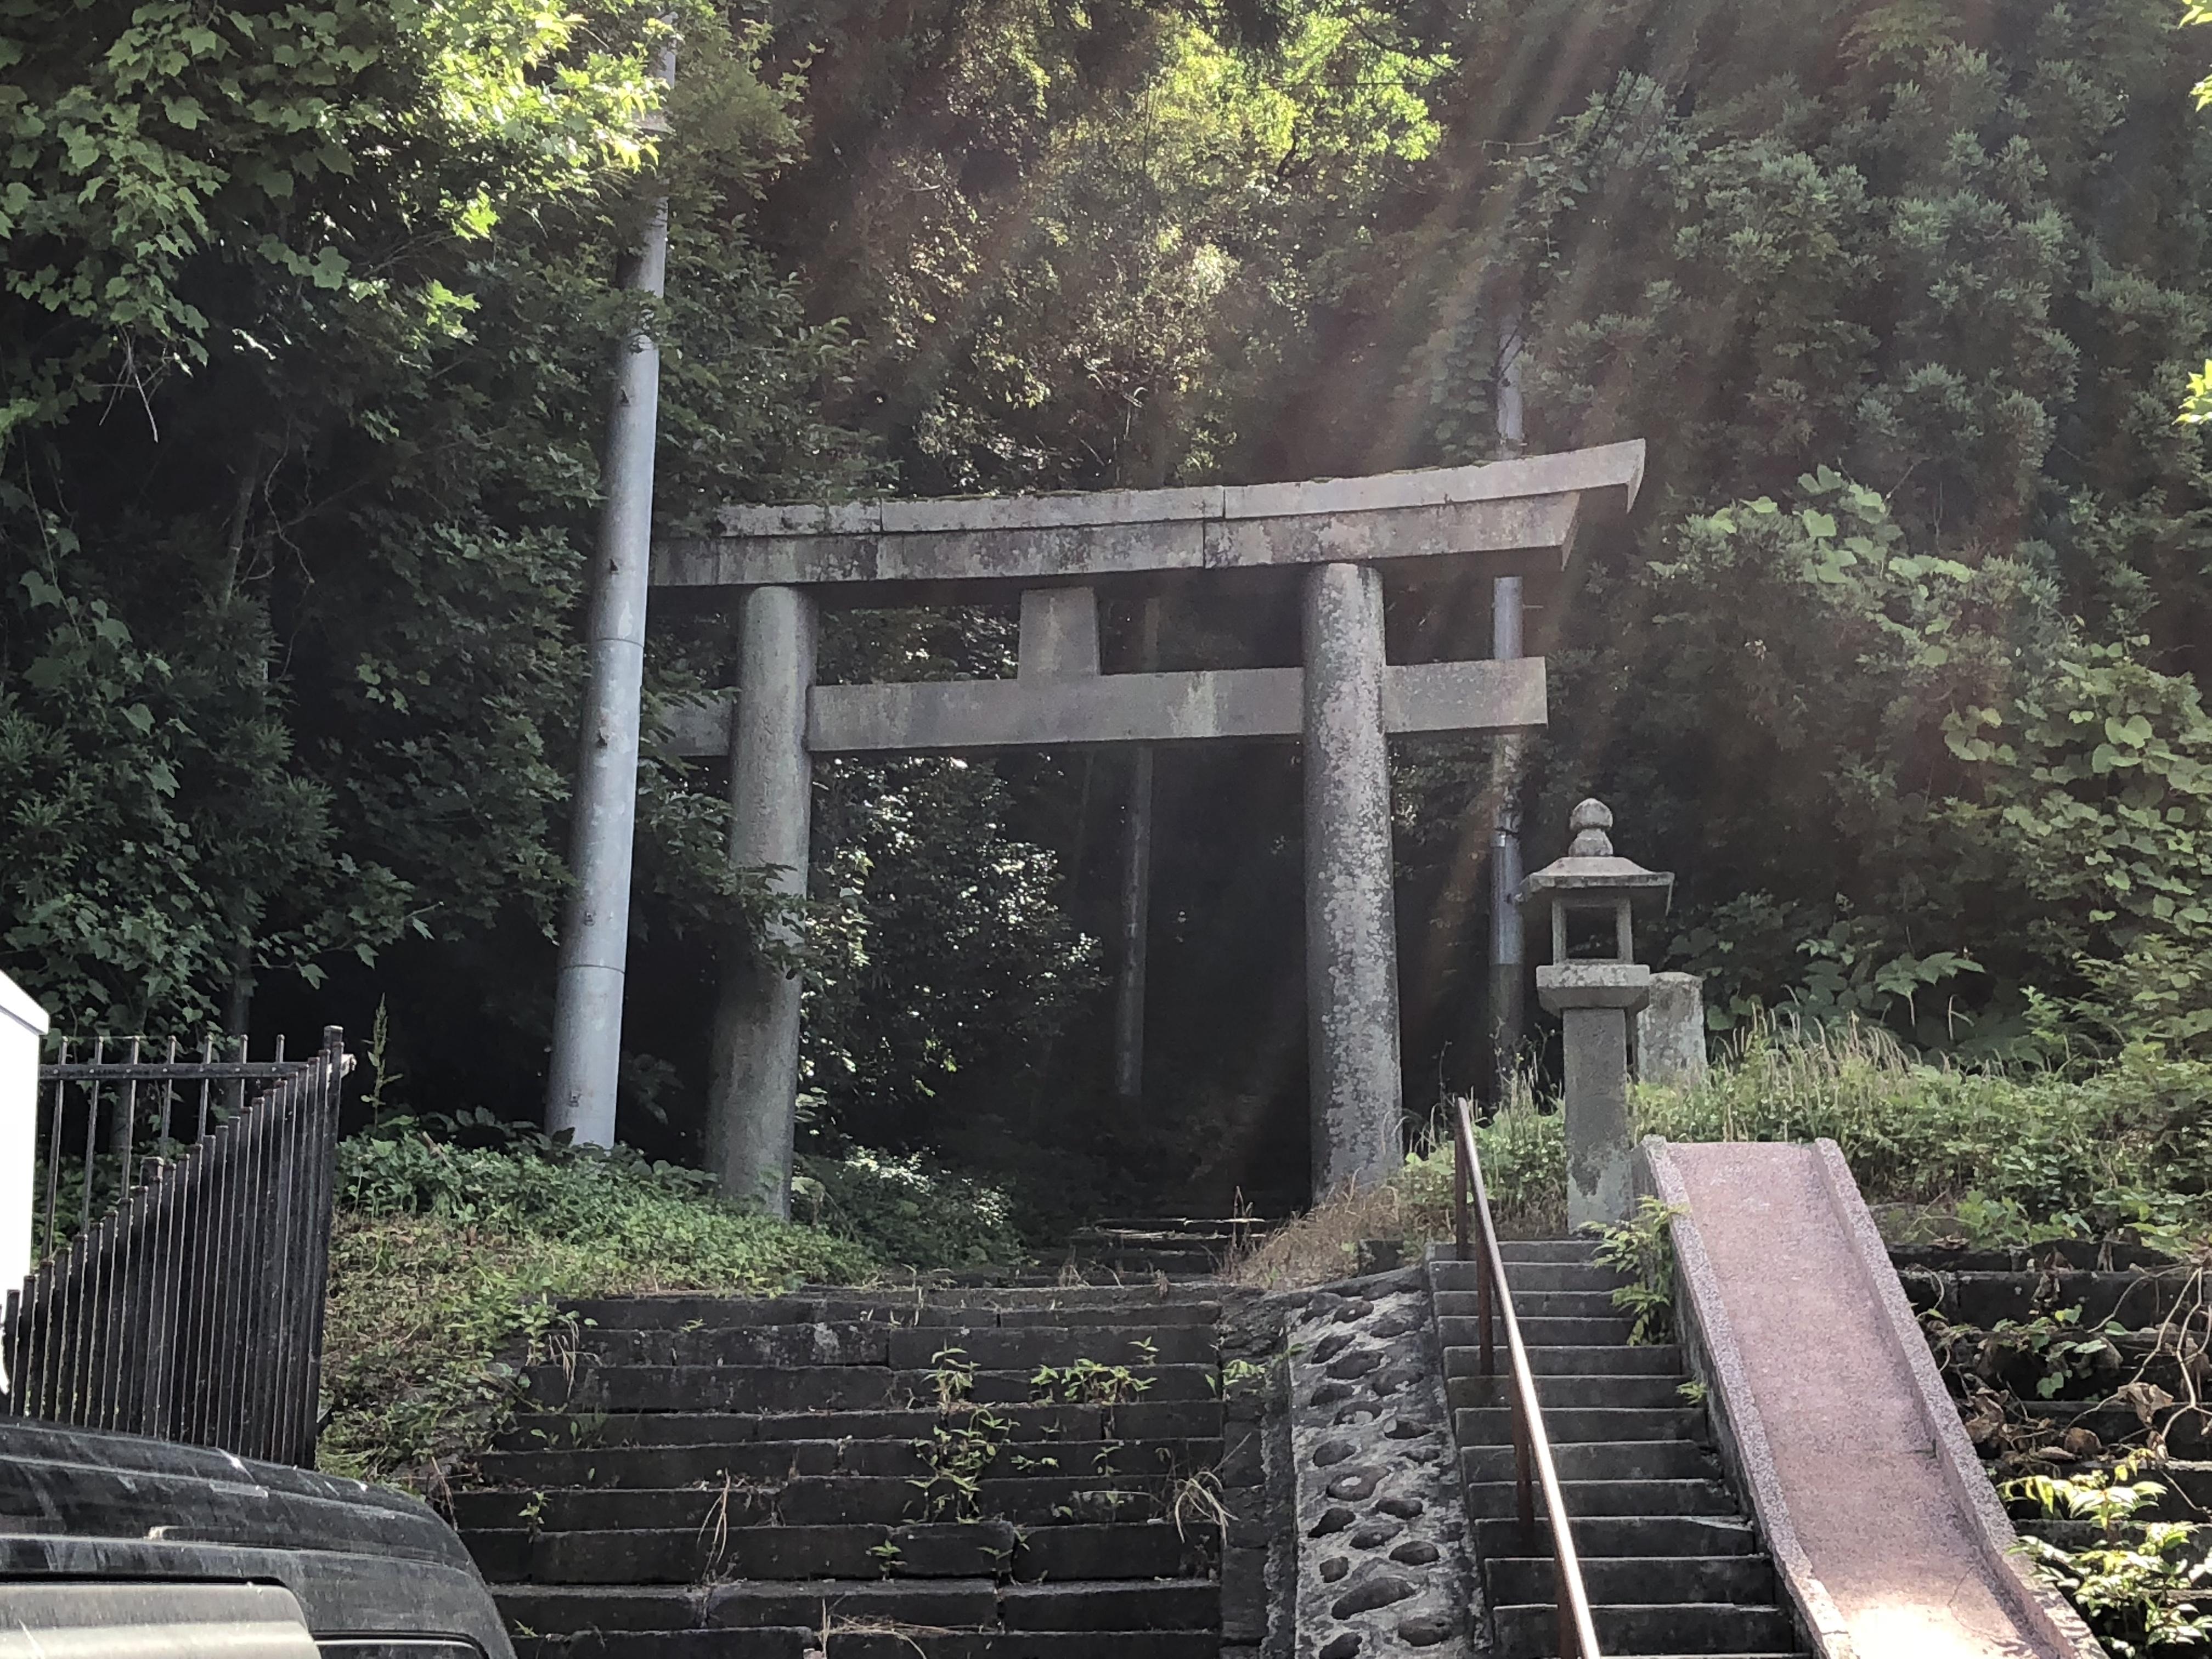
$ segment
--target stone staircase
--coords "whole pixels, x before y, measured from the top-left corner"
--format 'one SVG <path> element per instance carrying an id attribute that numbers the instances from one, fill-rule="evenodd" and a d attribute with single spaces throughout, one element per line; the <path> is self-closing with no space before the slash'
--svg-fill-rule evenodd
<path id="1" fill-rule="evenodd" d="M 1218 1534 L 1187 1482 L 1223 1462 L 1218 1304 L 1204 1288 L 1161 1285 L 872 1292 L 824 1289 L 766 1301 L 673 1295 L 577 1304 L 574 1348 L 527 1376 L 536 1411 L 521 1418 L 452 1498 L 455 1522 L 514 1632 L 520 1659 L 789 1659 L 824 1650 L 831 1659 L 1212 1659 L 1221 1653 Z"/>
<path id="2" fill-rule="evenodd" d="M 1248 1250 L 1277 1223 L 1257 1216 L 1243 1215 L 1226 1218 L 1128 1218 L 1102 1220 L 1073 1235 L 1070 1260 L 1085 1277 L 1116 1278 L 1125 1281 L 1164 1276 L 1170 1279 L 1209 1279 L 1220 1275 L 1239 1252 Z"/>
<path id="3" fill-rule="evenodd" d="M 1599 1640 L 1606 1656 L 1785 1656 L 1801 1651 L 1800 1640 L 1754 1529 L 1724 1482 L 1678 1347 L 1629 1345 L 1630 1323 L 1610 1300 L 1620 1277 L 1592 1261 L 1594 1244 L 1579 1240 L 1504 1243 L 1504 1264 L 1583 1567 Z M 1552 1548 L 1540 1488 L 1534 1543 L 1524 1541 L 1519 1527 L 1504 1329 L 1496 1328 L 1497 1377 L 1480 1376 L 1476 1264 L 1435 1260 L 1428 1267 L 1468 1515 L 1470 1547 L 1478 1565 L 1498 1659 L 1558 1654 Z"/>

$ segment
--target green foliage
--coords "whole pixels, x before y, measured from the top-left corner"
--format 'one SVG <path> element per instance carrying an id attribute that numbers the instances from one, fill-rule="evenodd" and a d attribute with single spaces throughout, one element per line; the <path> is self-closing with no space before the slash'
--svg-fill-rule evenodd
<path id="1" fill-rule="evenodd" d="M 2002 1320 L 1987 1330 L 1953 1326 L 1933 1311 L 1922 1315 L 1930 1346 L 1948 1367 L 1969 1369 L 1986 1386 L 2000 1384 L 2014 1362 L 2022 1362 L 2037 1373 L 2034 1389 L 2039 1399 L 2049 1400 L 2117 1360 L 2116 1339 L 2127 1334 L 2124 1327 L 2112 1320 L 2097 1328 L 2084 1326 L 2083 1308 L 2078 1305 L 2037 1314 L 2025 1320 Z M 1964 1344 L 1972 1344 L 1972 1354 L 1960 1352 Z"/>
<path id="2" fill-rule="evenodd" d="M 981 1517 L 980 1487 L 984 1474 L 998 1456 L 1015 1425 L 1012 1419 L 974 1402 L 971 1399 L 976 1368 L 962 1349 L 947 1348 L 933 1356 L 932 1380 L 941 1419 L 927 1437 L 911 1443 L 930 1468 L 929 1474 L 910 1480 L 921 1495 L 924 1520 L 971 1522 Z"/>
<path id="3" fill-rule="evenodd" d="M 1040 1366 L 1030 1380 L 1037 1401 L 1052 1403 L 1111 1406 L 1131 1403 L 1153 1386 L 1153 1378 L 1139 1376 L 1128 1364 L 1111 1364 L 1087 1356 L 1080 1357 L 1066 1366 Z M 1140 1348 L 1151 1346 L 1148 1342 L 1139 1342 Z"/>
<path id="4" fill-rule="evenodd" d="M 1063 902 L 1061 871 L 1054 854 L 1017 833 L 1015 794 L 994 772 L 956 757 L 911 757 L 875 764 L 825 767 L 819 883 L 841 896 L 841 927 L 815 934 L 815 978 L 806 998 L 803 1084 L 819 1102 L 817 1121 L 872 1145 L 919 1140 L 940 1146 L 957 1129 L 948 1119 L 996 1105 L 968 1082 L 977 1073 L 1000 1102 L 1046 1087 L 1054 1041 L 1100 988 L 1098 941 L 1074 927 Z M 902 678 L 914 672 L 904 664 L 887 672 Z"/>
<path id="5" fill-rule="evenodd" d="M 1631 1345 L 1662 1345 L 1675 1340 L 1674 1308 L 1676 1267 L 1670 1224 L 1687 1210 L 1647 1195 L 1639 1200 L 1634 1214 L 1626 1222 L 1601 1229 L 1595 1260 L 1601 1264 L 1628 1275 L 1628 1281 L 1611 1292 L 1614 1305 L 1633 1316 Z"/>
<path id="6" fill-rule="evenodd" d="M 794 1182 L 794 1211 L 826 1231 L 859 1243 L 880 1259 L 919 1269 L 1007 1266 L 1025 1259 L 1027 1252 L 1012 1221 L 1012 1205 L 1004 1192 L 919 1154 L 898 1157 L 855 1146 L 839 1158 L 802 1155 Z"/>
<path id="7" fill-rule="evenodd" d="M 704 1196 L 695 1175 L 629 1157 L 453 1147 L 411 1130 L 342 1142 L 324 1383 L 327 1419 L 319 1451 L 322 1468 L 362 1477 L 434 1486 L 441 1468 L 484 1447 L 514 1411 L 519 1352 L 541 1360 L 574 1334 L 555 1310 L 559 1299 L 678 1289 L 773 1294 L 799 1279 L 840 1282 L 866 1278 L 878 1264 L 861 1247 L 816 1229 L 777 1223 Z"/>
<path id="8" fill-rule="evenodd" d="M 2105 1646 L 2128 1659 L 2176 1652 L 2212 1641 L 2212 1615 L 2200 1611 L 2197 1601 L 2212 1565 L 2197 1540 L 2199 1527 L 2194 1522 L 2138 1517 L 2166 1493 L 2165 1483 L 2142 1478 L 2141 1462 L 2130 1459 L 2109 1470 L 2088 1470 L 2072 1476 L 2038 1474 L 2004 1483 L 2002 1495 L 2055 1520 L 2091 1522 L 2101 1534 L 2094 1541 L 2073 1549 L 2031 1532 L 2021 1544 L 2040 1575 L 2072 1599 Z"/>
<path id="9" fill-rule="evenodd" d="M 2212 138 L 2186 96 L 2200 55 L 2160 0 L 2081 11 L 2053 3 L 1980 14 L 1954 3 L 1773 9 L 1699 0 L 1656 14 L 1504 3 L 1465 7 L 1437 29 L 1463 74 L 1431 103 L 1443 137 L 1370 223 L 1372 251 L 1341 246 L 1325 344 L 1290 360 L 1326 404 L 1310 471 L 1488 457 L 1504 312 L 1516 313 L 1532 450 L 1642 436 L 1651 447 L 1636 522 L 1580 546 L 1578 573 L 1544 605 L 1556 697 L 1579 712 L 1532 745 L 1531 860 L 1547 856 L 1572 800 L 1595 793 L 1619 812 L 1626 852 L 1680 876 L 1676 960 L 1717 976 L 1723 1018 L 1757 1005 L 1878 1016 L 1923 1047 L 2020 1054 L 2033 1036 L 2030 993 L 2087 1000 L 2084 1030 L 2158 1019 L 2161 1041 L 2193 1042 L 2203 952 L 2176 918 L 2203 902 L 2200 716 L 2186 708 L 2212 622 L 2200 520 L 2208 485 L 2203 430 L 2172 422 L 2185 359 L 2207 343 L 2207 243 L 2166 230 L 2201 217 Z M 1478 810 L 1487 775 L 1478 751 L 1450 765 L 1401 769 L 1406 823 L 1450 826 Z M 1463 852 L 1448 830 L 1419 850 L 1442 884 Z M 2110 728 L 2176 757 L 2142 765 Z M 1537 92 L 1525 66 L 1572 59 Z"/>
<path id="10" fill-rule="evenodd" d="M 1680 1140 L 1835 1139 L 1870 1203 L 1892 1207 L 1886 1221 L 1897 1232 L 1963 1231 L 1986 1244 L 2028 1243 L 2051 1238 L 2127 1237 L 2179 1251 L 2204 1232 L 2206 1194 L 2212 1189 L 2212 1142 L 2206 1133 L 2212 1076 L 2202 1063 L 2166 1059 L 2138 1048 L 2086 1074 L 1963 1068 L 1913 1062 L 1875 1028 L 1758 1024 L 1748 1028 L 1697 1088 L 1641 1087 L 1636 1103 L 1639 1129 Z"/>
<path id="11" fill-rule="evenodd" d="M 785 93 L 753 74 L 757 44 L 708 9 L 683 8 L 682 131 L 649 153 L 639 120 L 658 97 L 644 70 L 660 9 L 615 0 L 569 15 L 507 0 L 434 6 L 315 0 L 267 9 L 95 3 L 57 11 L 27 1 L 0 9 L 1 232 L 11 278 L 0 294 L 0 781 L 14 807 L 0 824 L 0 946 L 16 976 L 76 1022 L 122 1028 L 246 1017 L 254 991 L 354 982 L 398 942 L 417 947 L 388 990 L 403 1033 L 434 1025 L 453 975 L 477 988 L 465 958 L 489 948 L 524 985 L 490 994 L 495 1042 L 543 1018 L 534 974 L 567 882 L 558 851 L 582 661 L 570 615 L 592 528 L 605 355 L 636 316 L 607 283 L 616 252 L 633 241 L 644 163 L 675 200 L 660 497 L 668 519 L 696 518 L 700 496 L 828 486 L 866 471 L 810 398 L 842 348 L 836 331 L 809 327 L 734 214 L 795 140 Z M 726 805 L 655 758 L 641 778 L 640 928 L 702 935 L 756 921 L 762 896 L 721 856 Z M 698 644 L 671 636 L 653 671 L 682 690 Z"/>

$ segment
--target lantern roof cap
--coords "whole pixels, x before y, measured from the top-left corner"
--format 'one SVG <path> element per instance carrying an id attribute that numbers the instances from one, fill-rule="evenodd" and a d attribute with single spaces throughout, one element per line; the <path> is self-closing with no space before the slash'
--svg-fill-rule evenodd
<path id="1" fill-rule="evenodd" d="M 1519 893 L 1523 903 L 1543 898 L 1571 904 L 1579 901 L 1594 903 L 1627 899 L 1637 910 L 1664 913 L 1670 901 L 1674 874 L 1651 871 L 1615 854 L 1608 832 L 1614 821 L 1610 809 L 1595 799 L 1586 799 L 1575 806 L 1569 819 L 1573 836 L 1566 854 L 1527 877 Z"/>

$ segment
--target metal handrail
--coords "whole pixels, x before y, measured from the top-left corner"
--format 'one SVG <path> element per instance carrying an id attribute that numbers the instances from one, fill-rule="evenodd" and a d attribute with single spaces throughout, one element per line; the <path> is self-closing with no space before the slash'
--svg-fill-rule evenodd
<path id="1" fill-rule="evenodd" d="M 1553 1545 L 1559 1652 L 1563 1659 L 1602 1659 L 1577 1554 L 1573 1545 L 1559 1482 L 1508 1284 L 1466 1102 L 1455 1101 L 1455 1217 L 1458 1258 L 1467 1261 L 1479 1226 L 1478 1284 L 1481 1375 L 1495 1375 L 1492 1315 L 1502 1310 L 1510 1369 L 1517 1498 L 1523 1548 L 1534 1546 L 1534 1485 L 1542 1487 Z"/>

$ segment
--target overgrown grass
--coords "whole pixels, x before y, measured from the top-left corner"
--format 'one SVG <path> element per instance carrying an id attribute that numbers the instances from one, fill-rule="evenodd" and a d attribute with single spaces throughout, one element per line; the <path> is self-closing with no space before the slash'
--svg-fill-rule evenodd
<path id="1" fill-rule="evenodd" d="M 1250 1255 L 1232 1265 L 1232 1278 L 1268 1290 L 1322 1283 L 1352 1274 L 1359 1243 L 1368 1239 L 1401 1239 L 1413 1247 L 1453 1237 L 1453 1159 L 1449 1139 L 1440 1126 L 1421 1139 L 1395 1178 L 1380 1187 L 1335 1194 L 1267 1236 Z M 1565 1145 L 1563 1121 L 1551 1104 L 1540 1102 L 1525 1078 L 1505 1109 L 1475 1127 L 1477 1145 L 1495 1219 L 1503 1237 L 1555 1237 L 1565 1231 Z"/>
<path id="2" fill-rule="evenodd" d="M 1760 1021 L 1725 1048 L 1699 1087 L 1638 1087 L 1633 1103 L 1639 1132 L 1684 1141 L 1835 1139 L 1893 1243 L 1954 1238 L 1987 1247 L 2064 1239 L 2126 1240 L 2185 1255 L 2212 1240 L 2212 1066 L 2134 1048 L 2087 1074 L 1954 1068 L 1914 1060 L 1880 1030 L 1850 1022 L 1828 1026 Z M 1237 1270 L 1245 1281 L 1273 1288 L 1348 1275 L 1360 1239 L 1396 1237 L 1413 1245 L 1451 1237 L 1449 1140 L 1432 1134 L 1385 1188 L 1331 1198 L 1276 1233 Z M 1498 1229 L 1507 1237 L 1564 1233 L 1565 1133 L 1556 1099 L 1540 1099 L 1525 1080 L 1510 1103 L 1475 1133 Z"/>
<path id="3" fill-rule="evenodd" d="M 1636 1106 L 1641 1130 L 1681 1140 L 1834 1139 L 1895 1241 L 1953 1236 L 1984 1244 L 2032 1243 L 2056 1238 L 2128 1238 L 2180 1253 L 2212 1231 L 2212 1065 L 2164 1058 L 2149 1048 L 2130 1048 L 2094 1072 L 1963 1070 L 1913 1060 L 1880 1030 L 1854 1024 L 1821 1026 L 1761 1022 L 1748 1029 L 1697 1089 L 1640 1088 Z"/>
<path id="4" fill-rule="evenodd" d="M 452 1462 L 483 1446 L 510 1410 L 514 1375 L 505 1356 L 526 1341 L 542 1344 L 554 1327 L 553 1299 L 685 1289 L 750 1293 L 778 1291 L 798 1280 L 863 1281 L 881 1271 L 882 1259 L 863 1244 L 817 1226 L 777 1223 L 718 1201 L 700 1190 L 696 1174 L 615 1157 L 452 1147 L 411 1132 L 390 1139 L 354 1139 L 341 1147 L 325 1376 L 326 1415 L 319 1459 L 331 1470 L 431 1490 Z"/>

